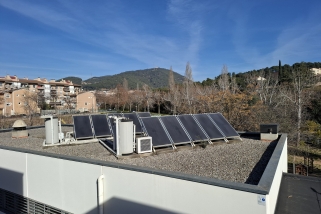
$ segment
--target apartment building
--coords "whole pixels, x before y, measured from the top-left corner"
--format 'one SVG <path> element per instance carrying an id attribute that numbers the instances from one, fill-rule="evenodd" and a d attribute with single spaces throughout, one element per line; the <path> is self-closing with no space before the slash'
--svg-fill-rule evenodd
<path id="1" fill-rule="evenodd" d="M 75 108 L 81 112 L 97 112 L 98 109 L 97 108 L 96 96 L 95 96 L 94 92 L 82 92 L 84 93 L 79 93 L 77 97 L 77 108 Z"/>
<path id="2" fill-rule="evenodd" d="M 310 70 L 314 72 L 315 75 L 321 75 L 321 68 L 311 68 Z"/>
<path id="3" fill-rule="evenodd" d="M 23 109 L 27 109 L 24 107 L 26 99 L 23 95 L 27 93 L 36 93 L 37 95 L 36 102 L 39 107 L 45 103 L 53 107 L 60 109 L 76 109 L 77 105 L 77 96 L 81 89 L 81 85 L 75 84 L 68 80 L 61 80 L 59 83 L 54 80 L 47 81 L 49 80 L 43 78 L 39 78 L 32 80 L 25 78 L 19 78 L 15 76 L 6 75 L 5 77 L 0 77 L 0 114 L 7 116 L 21 114 L 29 114 Z M 92 99 L 88 98 L 88 103 L 92 103 Z"/>

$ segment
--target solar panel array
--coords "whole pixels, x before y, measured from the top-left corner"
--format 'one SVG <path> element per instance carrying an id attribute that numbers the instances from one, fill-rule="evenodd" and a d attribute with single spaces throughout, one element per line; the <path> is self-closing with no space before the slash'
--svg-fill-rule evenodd
<path id="1" fill-rule="evenodd" d="M 165 147 L 171 145 L 174 149 L 177 145 L 184 144 L 190 144 L 194 145 L 194 143 L 206 141 L 210 143 L 213 140 L 223 140 L 227 142 L 227 139 L 232 138 L 240 138 L 239 134 L 235 130 L 228 122 L 221 113 L 212 113 L 208 114 L 202 114 L 184 115 L 172 116 L 154 117 L 151 119 L 142 117 L 141 120 L 143 125 L 143 130 L 147 136 L 151 136 L 153 139 L 153 145 L 155 148 L 160 147 Z"/>
<path id="2" fill-rule="evenodd" d="M 233 138 L 240 138 L 239 134 L 235 130 L 222 114 L 218 113 L 183 115 L 174 116 L 152 117 L 149 112 L 141 112 L 139 113 L 117 113 L 106 115 L 102 114 L 98 115 L 81 115 L 73 116 L 74 126 L 74 131 L 75 139 L 82 139 L 115 137 L 116 129 L 113 118 L 108 116 L 115 116 L 128 118 L 132 120 L 136 128 L 136 134 L 142 134 L 153 137 L 153 147 L 155 148 L 171 146 L 175 149 L 177 145 L 186 144 L 190 144 L 194 147 L 194 143 L 208 141 L 210 144 L 212 140 L 225 140 Z M 116 142 L 107 142 L 103 143 L 116 152 L 117 148 Z"/>

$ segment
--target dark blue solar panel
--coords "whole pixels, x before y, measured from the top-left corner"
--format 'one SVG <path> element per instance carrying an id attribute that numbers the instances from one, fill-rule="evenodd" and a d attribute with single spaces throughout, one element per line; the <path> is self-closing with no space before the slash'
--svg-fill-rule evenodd
<path id="1" fill-rule="evenodd" d="M 99 115 L 91 115 L 91 117 L 95 134 L 96 137 L 103 137 L 110 136 L 111 134 L 108 124 L 108 123 L 106 115 L 101 114 Z"/>
<path id="2" fill-rule="evenodd" d="M 208 115 L 210 116 L 227 138 L 234 137 L 239 137 L 239 135 L 226 119 L 225 119 L 223 115 L 219 113 L 209 113 Z"/>
<path id="3" fill-rule="evenodd" d="M 210 140 L 209 139 L 203 132 L 196 122 L 193 118 L 192 115 L 180 115 L 176 117 L 182 122 L 182 123 L 187 131 L 194 142 L 206 140 Z"/>
<path id="4" fill-rule="evenodd" d="M 94 135 L 92 131 L 91 122 L 89 116 L 90 115 L 81 115 L 79 116 L 73 116 L 74 129 L 75 139 L 82 139 L 89 138 L 93 138 L 93 134 Z"/>
<path id="5" fill-rule="evenodd" d="M 158 147 L 172 145 L 172 144 L 166 133 L 157 117 L 142 117 L 141 119 L 144 126 L 147 131 L 148 135 L 152 137 L 153 146 L 156 147 Z"/>
<path id="6" fill-rule="evenodd" d="M 223 134 L 219 131 L 210 119 L 206 114 L 195 114 L 194 116 L 200 124 L 210 138 L 211 139 L 224 139 L 224 138 Z"/>
<path id="7" fill-rule="evenodd" d="M 185 132 L 175 116 L 165 116 L 160 118 L 164 125 L 165 125 L 166 129 L 171 137 L 172 141 L 173 139 L 174 144 L 188 143 L 192 142 L 191 141 Z"/>
<path id="8" fill-rule="evenodd" d="M 134 125 L 136 126 L 136 133 L 140 133 L 143 132 L 142 129 L 141 125 L 139 121 L 139 119 L 137 115 L 138 114 L 132 113 L 124 113 L 124 117 L 128 118 L 132 120 Z"/>

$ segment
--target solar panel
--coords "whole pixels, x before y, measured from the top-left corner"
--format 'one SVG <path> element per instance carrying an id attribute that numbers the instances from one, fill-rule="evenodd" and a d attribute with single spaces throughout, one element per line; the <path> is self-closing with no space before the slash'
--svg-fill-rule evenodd
<path id="1" fill-rule="evenodd" d="M 143 131 L 141 125 L 141 124 L 137 115 L 138 114 L 132 113 L 124 113 L 124 117 L 128 118 L 132 120 L 134 125 L 135 125 L 136 129 L 136 131 L 134 132 L 138 133 L 142 133 Z"/>
<path id="2" fill-rule="evenodd" d="M 209 113 L 208 115 L 210 116 L 227 138 L 240 137 L 238 133 L 236 131 L 231 125 L 224 117 L 221 113 Z"/>
<path id="3" fill-rule="evenodd" d="M 155 148 L 158 147 L 167 146 L 172 145 L 172 143 L 158 118 L 156 117 L 142 117 L 141 119 L 144 127 L 148 135 L 152 137 L 153 145 Z"/>
<path id="4" fill-rule="evenodd" d="M 95 136 L 98 137 L 104 137 L 111 136 L 111 134 L 108 123 L 106 115 L 100 114 L 98 115 L 91 115 L 92 122 L 94 130 Z"/>
<path id="5" fill-rule="evenodd" d="M 195 118 L 196 118 L 199 123 L 205 131 L 210 138 L 212 140 L 219 139 L 223 139 L 225 138 L 221 132 L 219 131 L 215 125 L 206 114 L 196 114 L 192 116 Z"/>
<path id="6" fill-rule="evenodd" d="M 178 115 L 177 117 L 181 122 L 189 134 L 192 140 L 195 142 L 206 140 L 209 140 L 209 136 L 206 135 L 198 125 L 192 116 L 193 115 Z"/>
<path id="7" fill-rule="evenodd" d="M 151 116 L 150 112 L 137 112 L 138 116 L 141 117 L 151 117 Z"/>
<path id="8" fill-rule="evenodd" d="M 91 121 L 89 115 L 76 115 L 78 116 L 73 116 L 73 120 L 74 128 L 75 139 L 82 139 L 89 138 L 93 138 L 94 136 L 92 129 Z"/>
<path id="9" fill-rule="evenodd" d="M 160 117 L 160 118 L 174 143 L 175 144 L 180 144 L 191 143 L 192 140 L 190 139 L 188 135 L 184 130 L 184 129 L 179 122 L 175 116 L 163 116 L 165 117 Z"/>

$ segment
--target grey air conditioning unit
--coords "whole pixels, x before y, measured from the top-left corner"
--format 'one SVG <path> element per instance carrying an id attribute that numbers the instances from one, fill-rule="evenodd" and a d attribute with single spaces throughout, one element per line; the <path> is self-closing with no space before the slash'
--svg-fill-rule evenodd
<path id="1" fill-rule="evenodd" d="M 140 137 L 136 138 L 136 153 L 140 154 L 141 153 L 147 153 L 152 152 L 152 137 Z"/>

